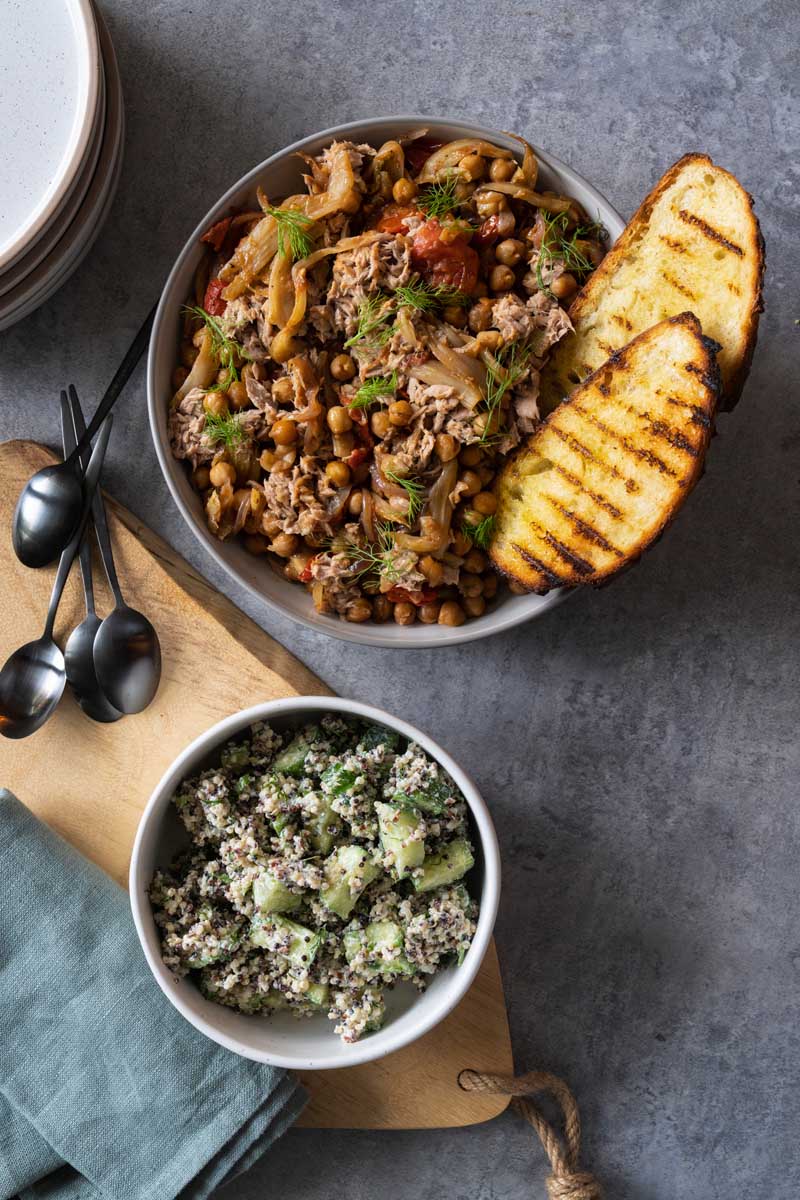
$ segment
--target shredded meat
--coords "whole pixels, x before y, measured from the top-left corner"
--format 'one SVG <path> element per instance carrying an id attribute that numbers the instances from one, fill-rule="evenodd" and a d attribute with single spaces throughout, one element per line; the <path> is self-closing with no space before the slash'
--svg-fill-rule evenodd
<path id="1" fill-rule="evenodd" d="M 203 403 L 205 392 L 198 388 L 193 388 L 169 414 L 168 431 L 171 448 L 175 458 L 188 460 L 194 470 L 201 464 L 211 461 L 214 455 L 213 447 L 204 436 L 205 422 L 205 414 Z"/>

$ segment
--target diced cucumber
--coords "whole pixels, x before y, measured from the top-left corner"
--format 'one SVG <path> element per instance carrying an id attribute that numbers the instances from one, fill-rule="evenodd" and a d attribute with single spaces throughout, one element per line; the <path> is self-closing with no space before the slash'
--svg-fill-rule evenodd
<path id="1" fill-rule="evenodd" d="M 368 724 L 360 735 L 358 745 L 365 750 L 370 750 L 380 746 L 385 746 L 388 751 L 396 751 L 400 742 L 400 736 L 397 732 L 378 725 Z"/>
<path id="2" fill-rule="evenodd" d="M 278 834 L 289 825 L 293 822 L 294 818 L 292 814 L 286 813 L 277 813 L 272 819 L 273 827 Z"/>
<path id="3" fill-rule="evenodd" d="M 462 878 L 475 863 L 471 847 L 465 839 L 456 839 L 449 843 L 437 854 L 425 857 L 421 869 L 421 875 L 414 875 L 413 882 L 416 891 L 423 892 L 452 883 Z"/>
<path id="4" fill-rule="evenodd" d="M 238 795 L 242 795 L 252 790 L 254 786 L 254 777 L 249 774 L 244 774 L 237 779 L 235 785 L 235 789 Z"/>
<path id="5" fill-rule="evenodd" d="M 355 770 L 345 767 L 343 763 L 336 761 L 329 765 L 321 775 L 321 784 L 325 792 L 330 795 L 339 796 L 349 792 L 353 787 L 358 776 Z"/>
<path id="6" fill-rule="evenodd" d="M 353 962 L 364 951 L 366 966 L 388 979 L 398 975 L 413 975 L 415 969 L 403 953 L 391 953 L 386 957 L 385 951 L 395 952 L 404 950 L 404 937 L 402 929 L 396 922 L 387 919 L 368 924 L 364 931 L 357 927 L 346 930 L 342 939 L 343 947 L 348 964 Z"/>
<path id="7" fill-rule="evenodd" d="M 306 757 L 310 749 L 310 745 L 304 734 L 298 734 L 292 740 L 274 759 L 272 765 L 272 770 L 282 774 L 297 777 L 302 775 Z"/>
<path id="8" fill-rule="evenodd" d="M 412 805 L 425 813 L 437 816 L 441 815 L 447 807 L 446 800 L 456 793 L 456 788 L 441 774 L 428 787 L 415 789 L 407 793 L 401 790 L 396 791 L 392 797 L 394 803 L 403 803 Z"/>
<path id="9" fill-rule="evenodd" d="M 300 905 L 302 898 L 299 894 L 293 893 L 281 882 L 274 875 L 270 870 L 266 869 L 253 881 L 253 897 L 256 907 L 262 914 L 279 913 L 291 911 Z"/>
<path id="10" fill-rule="evenodd" d="M 304 1000 L 315 1007 L 327 1007 L 329 998 L 329 985 L 321 983 L 311 983 L 308 989 L 303 995 Z"/>
<path id="11" fill-rule="evenodd" d="M 238 769 L 247 766 L 250 762 L 250 753 L 246 744 L 235 744 L 226 746 L 222 751 L 220 756 L 221 766 L 225 769 Z"/>
<path id="12" fill-rule="evenodd" d="M 378 817 L 380 842 L 384 850 L 393 855 L 394 869 L 397 879 L 402 879 L 413 869 L 422 865 L 425 852 L 424 839 L 409 840 L 420 828 L 420 813 L 408 805 L 376 802 L 374 807 Z"/>
<path id="13" fill-rule="evenodd" d="M 331 801 L 328 797 L 322 797 L 320 812 L 309 820 L 307 826 L 312 846 L 318 852 L 325 855 L 329 854 L 341 833 L 342 826 L 340 817 L 334 812 Z"/>
<path id="14" fill-rule="evenodd" d="M 253 945 L 272 951 L 284 957 L 291 966 L 308 967 L 312 963 L 323 940 L 323 935 L 281 916 L 274 915 L 264 916 L 257 914 L 252 920 L 250 930 L 250 939 Z M 289 941 L 288 948 L 276 949 L 285 940 L 288 935 Z"/>
<path id="15" fill-rule="evenodd" d="M 348 917 L 362 891 L 379 873 L 379 868 L 371 859 L 367 851 L 362 847 L 355 845 L 343 845 L 336 848 L 326 860 L 323 869 L 324 883 L 320 891 L 320 898 L 329 910 L 343 918 Z"/>

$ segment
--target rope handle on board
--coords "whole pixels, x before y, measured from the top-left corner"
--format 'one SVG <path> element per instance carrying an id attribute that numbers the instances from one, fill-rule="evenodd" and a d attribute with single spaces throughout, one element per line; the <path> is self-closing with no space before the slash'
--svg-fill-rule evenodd
<path id="1" fill-rule="evenodd" d="M 513 1097 L 511 1105 L 535 1130 L 549 1159 L 552 1171 L 545 1183 L 549 1200 L 602 1200 L 602 1189 L 596 1178 L 590 1173 L 579 1169 L 580 1133 L 580 1116 L 576 1100 L 568 1086 L 556 1076 L 546 1071 L 532 1071 L 518 1077 L 490 1074 L 464 1068 L 459 1074 L 458 1083 L 463 1090 L 497 1093 Z M 559 1135 L 529 1097 L 533 1094 L 547 1092 L 555 1101 L 561 1110 L 564 1125 L 563 1136 Z"/>

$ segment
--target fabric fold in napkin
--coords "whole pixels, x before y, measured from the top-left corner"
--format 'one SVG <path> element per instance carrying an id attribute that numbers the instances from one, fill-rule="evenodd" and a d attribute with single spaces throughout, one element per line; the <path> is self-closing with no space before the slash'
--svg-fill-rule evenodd
<path id="1" fill-rule="evenodd" d="M 243 1059 L 207 1040 L 175 1011 L 154 981 L 141 951 L 123 890 L 44 825 L 8 791 L 0 790 L 0 1200 L 19 1194 L 26 1200 L 173 1200 L 200 1200 L 255 1162 L 300 1113 L 306 1098 L 291 1076 L 280 1070 Z"/>

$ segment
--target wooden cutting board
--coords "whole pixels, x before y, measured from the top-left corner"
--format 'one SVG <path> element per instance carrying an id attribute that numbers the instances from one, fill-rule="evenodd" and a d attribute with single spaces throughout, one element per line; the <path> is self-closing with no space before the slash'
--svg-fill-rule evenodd
<path id="1" fill-rule="evenodd" d="M 220 718 L 260 701 L 303 694 L 332 694 L 319 679 L 204 580 L 164 542 L 124 508 L 107 498 L 116 565 L 127 600 L 153 620 L 161 639 L 164 667 L 160 690 L 149 710 L 111 725 L 94 724 L 67 694 L 50 722 L 30 738 L 17 742 L 0 739 L 0 786 L 8 786 L 37 815 L 125 887 L 130 853 L 141 810 L 156 783 L 180 750 Z M 466 1067 L 511 1074 L 513 1067 L 507 1017 L 496 953 L 493 943 L 472 989 L 452 1015 L 414 1045 L 371 1064 L 301 1076 L 312 1098 L 299 1123 L 304 1126 L 335 1128 L 418 1128 L 468 1125 L 494 1118 L 509 1104 L 507 1098 L 460 1090 L 457 1073 Z M 36 571 L 24 568 L 13 554 L 9 532 L 13 508 L 24 481 L 56 456 L 37 444 L 16 441 L 0 445 L 0 663 L 15 647 L 40 636 L 55 569 Z M 77 566 L 68 581 L 55 626 L 59 645 L 84 615 L 82 590 Z M 108 612 L 108 592 L 95 571 L 99 612 Z"/>

